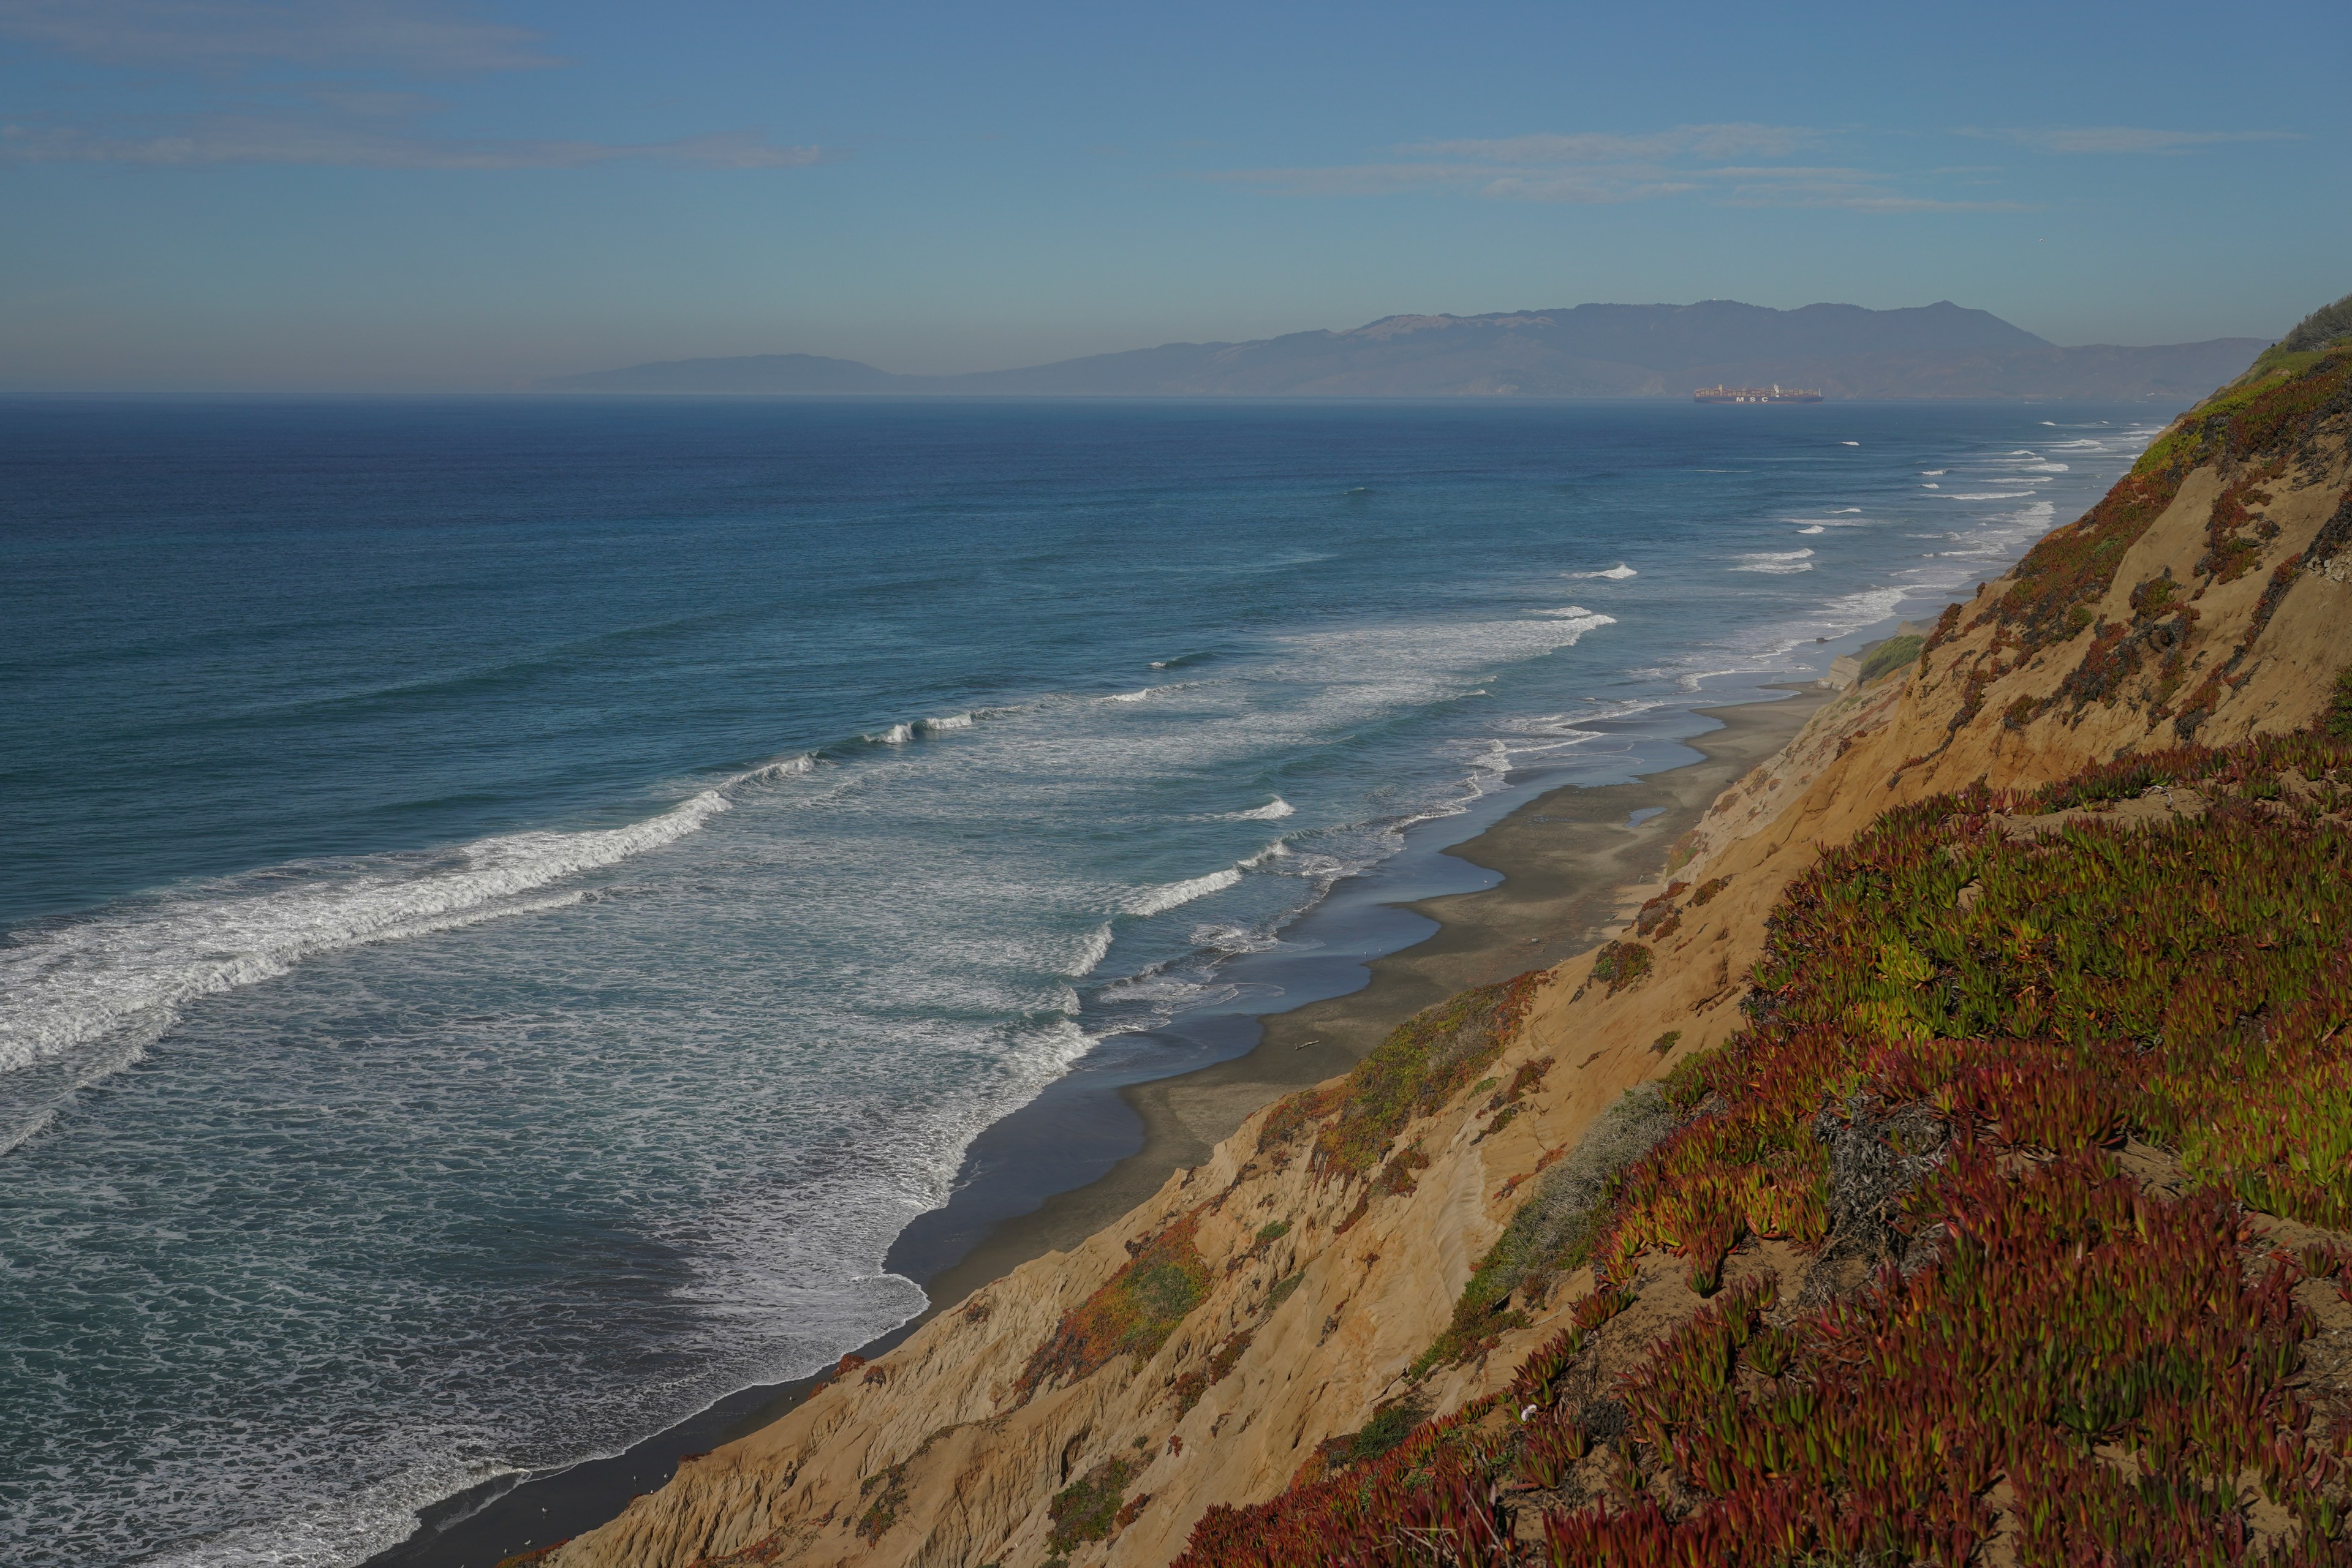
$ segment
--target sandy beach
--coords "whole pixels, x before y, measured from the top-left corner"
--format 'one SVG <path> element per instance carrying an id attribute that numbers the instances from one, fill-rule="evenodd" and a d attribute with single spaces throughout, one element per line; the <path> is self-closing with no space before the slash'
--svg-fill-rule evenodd
<path id="1" fill-rule="evenodd" d="M 1530 800 L 1476 837 L 1442 852 L 1501 874 L 1503 882 L 1486 890 L 1416 901 L 1405 906 L 1438 923 L 1436 935 L 1370 964 L 1370 982 L 1358 991 L 1265 1017 L 1262 1041 L 1246 1056 L 1119 1091 L 1144 1123 L 1145 1145 L 1103 1177 L 1050 1198 L 1035 1212 L 1001 1224 L 960 1261 L 924 1281 L 937 1313 L 1033 1257 L 1066 1249 L 1149 1198 L 1175 1169 L 1199 1164 L 1253 1112 L 1281 1095 L 1345 1072 L 1408 1016 L 1467 987 L 1501 980 L 1584 951 L 1627 916 L 1678 839 L 1724 789 L 1789 740 L 1828 695 L 1808 688 L 1782 701 L 1697 711 L 1723 727 L 1685 741 L 1704 759 L 1625 783 L 1594 788 L 1565 785 Z"/>
<path id="2" fill-rule="evenodd" d="M 1627 916 L 1662 869 L 1670 848 L 1724 789 L 1785 744 L 1830 695 L 1807 686 L 1779 701 L 1696 711 L 1721 727 L 1684 741 L 1701 759 L 1618 785 L 1559 787 L 1529 800 L 1478 834 L 1441 852 L 1500 875 L 1496 886 L 1404 904 L 1438 925 L 1433 936 L 1369 963 L 1370 981 L 1360 989 L 1265 1017 L 1257 1047 L 1226 1061 L 1117 1091 L 1143 1124 L 1143 1145 L 1097 1179 L 1050 1197 L 1035 1209 L 997 1224 L 956 1260 L 921 1279 L 933 1304 L 924 1316 L 860 1349 L 868 1357 L 898 1343 L 925 1321 L 1031 1259 L 1070 1247 L 1150 1197 L 1174 1170 L 1201 1162 L 1253 1112 L 1282 1094 L 1344 1072 L 1411 1014 L 1466 987 L 1502 979 L 1585 950 Z M 588 1462 L 497 1494 L 488 1488 L 430 1511 L 427 1531 L 372 1560 L 367 1568 L 482 1568 L 589 1529 L 616 1514 L 632 1495 L 662 1486 L 682 1455 L 703 1452 L 774 1421 L 822 1383 L 823 1376 L 747 1390 L 612 1458 Z"/>

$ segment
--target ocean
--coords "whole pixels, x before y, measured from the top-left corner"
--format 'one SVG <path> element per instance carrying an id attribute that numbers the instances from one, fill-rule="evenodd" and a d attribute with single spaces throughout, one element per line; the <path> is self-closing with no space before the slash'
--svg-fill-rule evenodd
<path id="1" fill-rule="evenodd" d="M 1416 842 L 1561 782 L 1612 782 L 1686 758 L 1693 706 L 1750 700 L 1968 590 L 2097 498 L 2172 412 L 2146 405 L 631 401 L 478 399 L 0 405 L 0 1555 L 17 1564 L 351 1564 L 406 1535 L 416 1508 L 495 1476 L 612 1453 L 740 1388 L 803 1375 L 922 1310 L 920 1287 L 884 1266 L 895 1236 L 950 1195 L 973 1137 L 1081 1062 L 1136 1076 L 1187 1065 L 1182 1019 L 1292 1005 L 1237 959 L 1314 946 L 1314 909 Z"/>

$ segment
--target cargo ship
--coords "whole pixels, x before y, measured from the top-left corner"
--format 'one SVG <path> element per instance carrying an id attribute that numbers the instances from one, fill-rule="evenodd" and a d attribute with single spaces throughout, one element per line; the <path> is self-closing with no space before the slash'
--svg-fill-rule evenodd
<path id="1" fill-rule="evenodd" d="M 1784 389 L 1776 383 L 1767 388 L 1733 388 L 1721 385 L 1696 390 L 1694 401 L 1702 403 L 1817 402 L 1822 401 L 1822 393 L 1819 390 L 1799 389 Z"/>

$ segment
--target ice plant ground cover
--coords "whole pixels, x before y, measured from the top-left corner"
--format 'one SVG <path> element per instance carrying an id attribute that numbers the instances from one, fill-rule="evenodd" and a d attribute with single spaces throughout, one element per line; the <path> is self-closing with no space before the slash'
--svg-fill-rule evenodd
<path id="1" fill-rule="evenodd" d="M 2157 664 L 2156 680 L 2143 697 L 2151 724 L 2170 718 L 2176 737 L 2187 741 L 2242 677 L 2239 666 L 2305 565 L 2341 550 L 2352 528 L 2350 505 L 2303 552 L 2277 562 L 2265 592 L 2251 614 L 2233 622 L 2236 645 L 2184 696 L 2191 659 L 2205 588 L 2232 582 L 2252 570 L 2282 528 L 2255 510 L 2275 499 L 2270 487 L 2289 477 L 2314 478 L 2332 461 L 2324 433 L 2339 429 L 2352 404 L 2352 344 L 2281 362 L 2264 361 L 2181 418 L 2145 451 L 2126 476 L 2078 520 L 2051 531 L 2019 561 L 2011 589 L 1972 619 L 1958 602 L 1947 608 L 1922 651 L 1923 668 L 1937 667 L 1937 654 L 1956 633 L 1992 626 L 1991 641 L 1966 660 L 1962 701 L 1948 726 L 1956 733 L 1977 718 L 1990 685 L 2089 630 L 2095 634 L 2075 669 L 2054 690 L 2015 700 L 2000 716 L 2011 729 L 2060 706 L 2077 717 L 2090 703 L 2114 704 L 2146 661 Z M 2222 487 L 2208 505 L 2204 551 L 2193 567 L 2204 584 L 2188 595 L 2170 572 L 2131 585 L 2129 619 L 2105 620 L 2095 610 L 2133 548 L 2178 499 L 2191 474 L 2209 466 L 2221 477 Z"/>
<path id="2" fill-rule="evenodd" d="M 1510 1389 L 1429 1424 L 1375 1460 L 1308 1469 L 1266 1504 L 1211 1510 L 1193 1533 L 1184 1565 L 1349 1563 L 1795 1564 L 1811 1563 L 2312 1563 L 2352 1562 L 2345 1530 L 2352 1449 L 2352 747 L 2323 735 L 2127 758 L 2019 797 L 1972 789 L 1896 809 L 1790 885 L 1775 912 L 1738 1036 L 1668 1087 L 1677 1125 L 1619 1170 L 1577 1245 L 1595 1271 L 1563 1330 L 1524 1361 Z M 1692 1307 L 1654 1343 L 1611 1346 L 1612 1323 L 1643 1295 Z M 2129 810 L 2151 792 L 2170 792 L 2161 815 Z"/>

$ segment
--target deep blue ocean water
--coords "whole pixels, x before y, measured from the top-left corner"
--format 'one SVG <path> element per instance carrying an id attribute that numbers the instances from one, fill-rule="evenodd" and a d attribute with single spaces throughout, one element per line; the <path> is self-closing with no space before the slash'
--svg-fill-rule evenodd
<path id="1" fill-rule="evenodd" d="M 0 1557 L 29 1564 L 352 1563 L 404 1534 L 415 1507 L 499 1472 L 611 1452 L 740 1386 L 801 1375 L 921 1309 L 919 1288 L 882 1267 L 900 1228 L 946 1197 L 970 1140 L 1090 1051 L 1149 1069 L 1160 1024 L 1234 998 L 1228 960 L 1275 947 L 1327 890 L 1476 803 L 1633 768 L 1624 726 L 1749 696 L 1967 589 L 2096 497 L 2170 413 L 2140 405 L 1020 403 L 468 400 L 0 406 Z"/>

